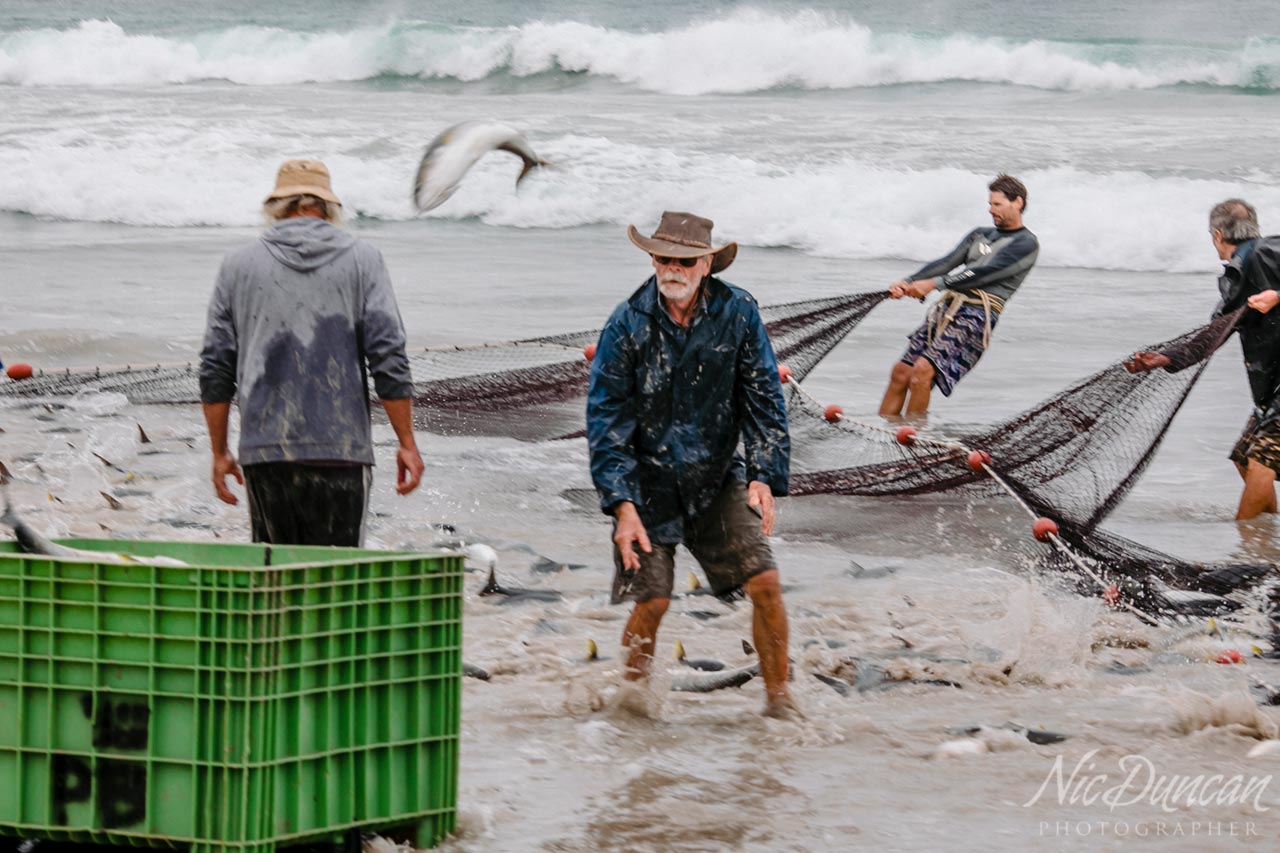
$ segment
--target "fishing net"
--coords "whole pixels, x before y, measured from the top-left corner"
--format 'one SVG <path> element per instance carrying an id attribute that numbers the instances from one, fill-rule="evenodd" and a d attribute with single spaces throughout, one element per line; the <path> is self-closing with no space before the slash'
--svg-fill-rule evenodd
<path id="1" fill-rule="evenodd" d="M 960 433 L 952 438 L 903 445 L 886 425 L 825 419 L 826 410 L 799 387 L 790 389 L 788 399 L 793 439 L 792 494 L 906 495 L 950 492 L 990 496 L 1010 491 L 1031 513 L 1055 519 L 1064 549 L 1041 547 L 1033 554 L 1040 563 L 1076 578 L 1081 592 L 1107 593 L 1113 602 L 1154 616 L 1218 614 L 1239 608 L 1239 600 L 1224 598 L 1265 580 L 1275 567 L 1267 564 L 1187 561 L 1098 528 L 1099 523 L 1122 501 L 1153 458 L 1172 421 L 1217 348 L 1232 334 L 1244 309 L 1148 349 L 1170 356 L 1170 368 L 1130 374 L 1120 361 L 1080 381 L 1024 413 L 994 426 Z M 974 449 L 988 454 L 991 472 L 970 467 L 969 456 Z"/>
<path id="2" fill-rule="evenodd" d="M 507 436 L 528 441 L 582 435 L 589 364 L 582 349 L 599 338 L 599 329 L 494 344 L 427 348 L 409 352 L 414 385 L 415 426 L 437 433 Z M 882 291 L 799 301 L 760 308 L 780 362 L 788 364 L 796 377 L 803 377 L 878 304 L 888 295 Z M 133 404 L 199 403 L 198 369 L 196 364 L 42 372 L 25 381 L 0 383 L 0 396 L 33 398 L 67 396 L 88 390 L 121 393 Z"/>
<path id="3" fill-rule="evenodd" d="M 1078 382 L 1022 414 L 989 427 L 959 433 L 949 445 L 926 441 L 904 446 L 883 423 L 864 423 L 847 419 L 828 423 L 823 406 L 797 387 L 787 393 L 793 443 L 791 494 L 907 495 L 956 491 L 978 495 L 999 493 L 1002 489 L 983 471 L 970 469 L 967 458 L 970 448 L 988 453 L 991 467 L 1035 509 L 1086 534 L 1121 501 L 1150 462 L 1174 416 L 1207 365 L 1209 355 L 1231 334 L 1240 314 L 1236 313 L 1148 349 L 1168 353 L 1177 369 L 1130 374 L 1119 361 Z"/>

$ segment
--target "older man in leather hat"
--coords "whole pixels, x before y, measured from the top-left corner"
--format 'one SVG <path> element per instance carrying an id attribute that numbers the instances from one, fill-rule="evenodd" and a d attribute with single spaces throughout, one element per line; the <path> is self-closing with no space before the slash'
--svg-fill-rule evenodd
<path id="1" fill-rule="evenodd" d="M 727 598 L 743 590 L 753 603 L 753 630 L 766 690 L 766 715 L 788 717 L 799 713 L 788 692 L 787 623 L 777 571 L 767 540 L 775 521 L 774 497 L 787 494 L 790 444 L 777 362 L 753 296 L 715 276 L 733 262 L 738 245 L 712 246 L 712 221 L 687 213 L 665 212 L 653 237 L 642 237 L 632 225 L 628 232 L 633 243 L 650 255 L 655 274 L 613 312 L 601 334 L 591 370 L 587 414 L 592 473 L 603 511 L 615 519 L 613 602 L 636 601 L 623 635 L 629 681 L 649 675 L 657 632 L 673 591 L 675 547 L 682 542 L 700 563 L 715 594 Z"/>

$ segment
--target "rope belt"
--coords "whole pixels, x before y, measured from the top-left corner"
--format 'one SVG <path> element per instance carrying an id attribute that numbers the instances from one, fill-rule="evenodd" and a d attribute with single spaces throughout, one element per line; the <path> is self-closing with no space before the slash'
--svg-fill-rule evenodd
<path id="1" fill-rule="evenodd" d="M 929 312 L 926 321 L 928 329 L 928 342 L 932 343 L 943 334 L 949 325 L 953 322 L 961 308 L 966 305 L 980 305 L 984 312 L 984 329 L 982 345 L 984 350 L 989 346 L 992 329 L 992 315 L 1001 313 L 1005 305 L 1005 301 L 983 290 L 978 290 L 968 293 L 952 290 L 945 290 Z"/>

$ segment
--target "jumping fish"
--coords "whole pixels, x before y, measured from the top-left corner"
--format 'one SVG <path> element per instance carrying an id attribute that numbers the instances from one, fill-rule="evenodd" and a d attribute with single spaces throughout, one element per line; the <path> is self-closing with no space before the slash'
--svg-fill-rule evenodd
<path id="1" fill-rule="evenodd" d="M 517 187 L 532 169 L 550 165 L 535 154 L 521 133 L 505 125 L 487 121 L 466 121 L 447 128 L 430 142 L 419 164 L 413 190 L 413 201 L 419 211 L 426 212 L 442 204 L 455 193 L 466 173 L 484 154 L 494 150 L 506 151 L 519 157 L 524 164 L 516 181 Z"/>

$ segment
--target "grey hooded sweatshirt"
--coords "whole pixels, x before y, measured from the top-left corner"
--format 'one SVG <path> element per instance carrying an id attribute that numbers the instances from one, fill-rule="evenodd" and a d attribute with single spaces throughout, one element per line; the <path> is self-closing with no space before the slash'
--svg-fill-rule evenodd
<path id="1" fill-rule="evenodd" d="M 222 263 L 209 309 L 199 376 L 202 402 L 228 402 L 238 395 L 241 421 L 239 460 L 244 465 L 282 461 L 323 461 L 373 465 L 368 375 L 380 399 L 411 398 L 413 389 L 405 345 L 405 333 L 382 254 L 377 249 L 319 218 L 301 217 L 280 221 L 253 243 L 228 254 Z"/>

